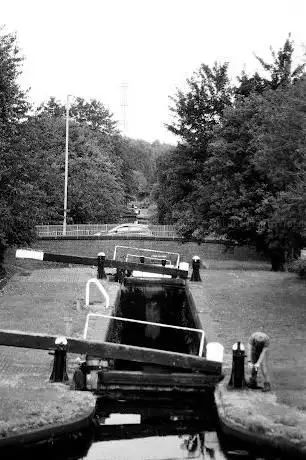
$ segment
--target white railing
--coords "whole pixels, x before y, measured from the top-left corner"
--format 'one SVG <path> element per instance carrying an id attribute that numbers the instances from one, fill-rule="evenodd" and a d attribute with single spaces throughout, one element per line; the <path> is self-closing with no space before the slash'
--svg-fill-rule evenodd
<path id="1" fill-rule="evenodd" d="M 162 265 L 162 261 L 165 260 L 166 264 L 167 265 L 171 265 L 171 260 L 162 258 L 160 257 L 155 257 L 143 256 L 146 264 L 147 263 L 157 265 Z M 125 261 L 128 262 L 134 262 L 139 263 L 141 255 L 137 254 L 132 254 L 128 253 L 126 256 Z M 148 259 L 150 260 L 145 260 Z"/>
<path id="2" fill-rule="evenodd" d="M 198 356 L 202 357 L 204 348 L 205 338 L 205 332 L 201 329 L 191 328 L 180 326 L 171 325 L 162 323 L 151 322 L 133 319 L 123 317 L 119 317 L 108 315 L 97 314 L 93 313 L 89 313 L 87 316 L 83 335 L 84 339 L 87 339 L 87 335 L 90 317 L 98 317 L 120 321 L 136 323 L 161 327 L 165 327 L 180 330 L 190 331 L 193 332 L 197 332 L 201 334 L 201 338 L 199 348 Z"/>
<path id="3" fill-rule="evenodd" d="M 174 263 L 173 261 L 175 267 L 178 268 L 180 263 L 180 255 L 181 254 L 172 252 L 155 250 L 156 249 L 150 249 L 140 248 L 128 246 L 116 245 L 114 251 L 113 256 L 113 260 L 117 260 L 118 253 L 120 249 L 126 250 L 125 249 L 129 250 L 131 249 L 135 251 L 139 251 L 138 257 L 145 256 L 146 253 L 157 255 L 160 254 L 166 259 L 167 256 L 174 256 L 175 260 Z"/>
<path id="4" fill-rule="evenodd" d="M 178 235 L 175 229 L 175 226 L 173 225 L 150 225 L 150 229 L 152 230 L 154 236 L 165 237 L 177 237 Z"/>
<path id="5" fill-rule="evenodd" d="M 84 224 L 66 225 L 66 236 L 92 236 L 96 234 L 94 233 L 99 233 L 103 234 L 109 232 L 113 228 L 119 224 L 116 223 L 112 224 Z M 36 228 L 36 232 L 38 237 L 52 237 L 54 236 L 59 237 L 63 236 L 63 225 L 37 225 Z M 154 237 L 167 237 L 172 238 L 178 236 L 173 225 L 149 225 L 149 227 L 152 231 Z"/>

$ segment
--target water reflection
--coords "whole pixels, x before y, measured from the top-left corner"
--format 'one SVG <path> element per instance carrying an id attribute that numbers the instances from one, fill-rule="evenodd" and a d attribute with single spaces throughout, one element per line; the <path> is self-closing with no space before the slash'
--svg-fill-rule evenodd
<path id="1" fill-rule="evenodd" d="M 112 401 L 105 399 L 99 399 L 97 406 L 97 418 L 99 422 L 95 436 L 95 440 L 86 456 L 86 460 L 135 460 L 196 459 L 205 460 L 210 459 L 221 460 L 238 458 L 248 460 L 256 460 L 257 456 L 245 450 L 226 444 L 225 449 L 217 432 L 218 421 L 214 404 L 209 394 L 196 400 L 189 398 L 167 401 L 150 400 L 133 402 L 125 401 Z"/>
<path id="2" fill-rule="evenodd" d="M 207 395 L 197 399 L 193 398 L 155 399 L 139 399 L 135 401 L 101 398 L 97 402 L 96 424 L 88 428 L 86 432 L 81 433 L 68 434 L 58 441 L 43 443 L 32 451 L 30 447 L 10 456 L 1 451 L 1 460 L 30 457 L 31 459 L 58 460 L 165 460 L 197 459 L 204 460 L 212 459 L 217 460 L 233 459 L 254 460 L 276 460 L 276 457 L 261 456 L 257 453 L 244 450 L 242 445 L 221 436 L 218 431 L 218 420 L 212 396 Z"/>
<path id="3" fill-rule="evenodd" d="M 183 438 L 183 442 L 180 444 L 180 448 L 187 451 L 188 455 L 186 456 L 189 458 L 204 458 L 205 454 L 206 447 L 205 444 L 205 434 L 206 433 L 202 432 L 201 433 L 193 434 L 194 435 L 180 436 Z M 213 456 L 210 458 L 214 458 L 214 453 L 214 449 L 208 449 Z"/>

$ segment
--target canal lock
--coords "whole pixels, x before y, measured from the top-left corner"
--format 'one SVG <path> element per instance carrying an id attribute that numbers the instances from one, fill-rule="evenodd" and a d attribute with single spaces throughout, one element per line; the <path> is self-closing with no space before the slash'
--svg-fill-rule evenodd
<path id="1" fill-rule="evenodd" d="M 246 460 L 276 460 L 280 457 L 269 456 L 254 447 L 247 446 L 225 437 L 220 433 L 217 414 L 212 391 L 195 398 L 191 396 L 173 395 L 169 398 L 160 399 L 146 394 L 138 396 L 137 400 L 117 400 L 99 397 L 96 406 L 96 420 L 93 441 L 84 460 L 131 460 L 201 459 L 227 460 L 240 458 Z"/>

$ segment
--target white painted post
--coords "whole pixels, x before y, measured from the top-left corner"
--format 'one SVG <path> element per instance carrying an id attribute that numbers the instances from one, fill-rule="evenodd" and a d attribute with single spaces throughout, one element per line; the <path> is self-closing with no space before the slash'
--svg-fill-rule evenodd
<path id="1" fill-rule="evenodd" d="M 208 360 L 215 361 L 222 363 L 223 361 L 224 348 L 223 345 L 217 342 L 209 342 L 207 345 L 206 359 Z"/>
<path id="2" fill-rule="evenodd" d="M 108 294 L 104 287 L 100 282 L 98 279 L 94 278 L 87 280 L 86 287 L 85 304 L 88 309 L 89 307 L 90 301 L 89 303 L 90 286 L 91 284 L 95 284 L 98 288 L 103 296 L 104 296 L 106 303 L 105 307 L 108 308 L 109 308 L 110 303 L 110 299 Z"/>

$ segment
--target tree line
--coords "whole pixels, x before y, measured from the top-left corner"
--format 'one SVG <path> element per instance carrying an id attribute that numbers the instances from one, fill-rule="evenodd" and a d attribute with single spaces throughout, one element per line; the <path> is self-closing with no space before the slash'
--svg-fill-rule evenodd
<path id="1" fill-rule="evenodd" d="M 271 49 L 271 61 L 267 62 L 257 56 L 263 72 L 255 72 L 252 76 L 243 71 L 234 85 L 229 79 L 228 63 L 215 63 L 212 67 L 204 64 L 188 79 L 186 89 L 177 91 L 171 99 L 171 109 L 174 121 L 166 126 L 179 138 L 178 146 L 167 154 L 157 159 L 157 182 L 153 189 L 157 205 L 160 223 L 173 223 L 184 238 L 193 238 L 201 242 L 208 235 L 218 235 L 238 244 L 251 244 L 271 257 L 272 270 L 283 270 L 286 261 L 297 256 L 301 247 L 306 244 L 306 80 L 303 63 L 293 67 L 294 43 L 289 35 L 283 46 L 276 52 Z"/>
<path id="2" fill-rule="evenodd" d="M 257 249 L 271 255 L 273 270 L 282 270 L 287 259 L 295 257 L 305 243 L 306 171 L 305 157 L 306 111 L 306 80 L 303 64 L 293 66 L 294 45 L 290 35 L 278 52 L 272 51 L 271 63 L 257 57 L 263 69 L 249 76 L 243 71 L 234 85 L 229 78 L 228 63 L 203 64 L 187 81 L 186 90 L 179 90 L 171 99 L 172 122 L 166 126 L 179 140 L 176 147 L 154 142 L 130 139 L 121 134 L 112 113 L 98 100 L 87 101 L 80 97 L 73 100 L 70 109 L 69 142 L 68 223 L 102 223 L 117 222 L 130 200 L 149 197 L 157 204 L 157 222 L 166 224 L 173 223 L 183 237 L 203 241 L 207 235 L 221 236 L 232 242 L 256 245 Z M 17 80 L 22 72 L 23 59 L 14 34 L 6 33 L 1 29 L 0 37 L 0 259 L 6 247 L 31 242 L 35 235 L 35 224 L 62 224 L 64 192 L 66 118 L 66 106 L 53 97 L 35 108 L 29 100 L 29 93 L 20 88 Z"/>
<path id="3" fill-rule="evenodd" d="M 23 58 L 17 42 L 16 34 L 6 33 L 3 27 L 0 32 L 0 228 L 0 268 L 5 248 L 31 242 L 35 236 L 35 225 L 44 224 L 62 224 L 63 218 L 66 124 L 66 106 L 52 96 L 37 108 L 29 101 L 29 92 L 21 89 L 18 80 L 22 72 Z M 144 198 L 149 195 L 151 187 L 155 180 L 155 159 L 170 147 L 157 141 L 151 143 L 126 137 L 121 134 L 112 113 L 99 101 L 95 99 L 88 100 L 78 97 L 72 100 L 69 111 L 69 134 L 68 223 L 117 223 L 131 201 Z"/>

